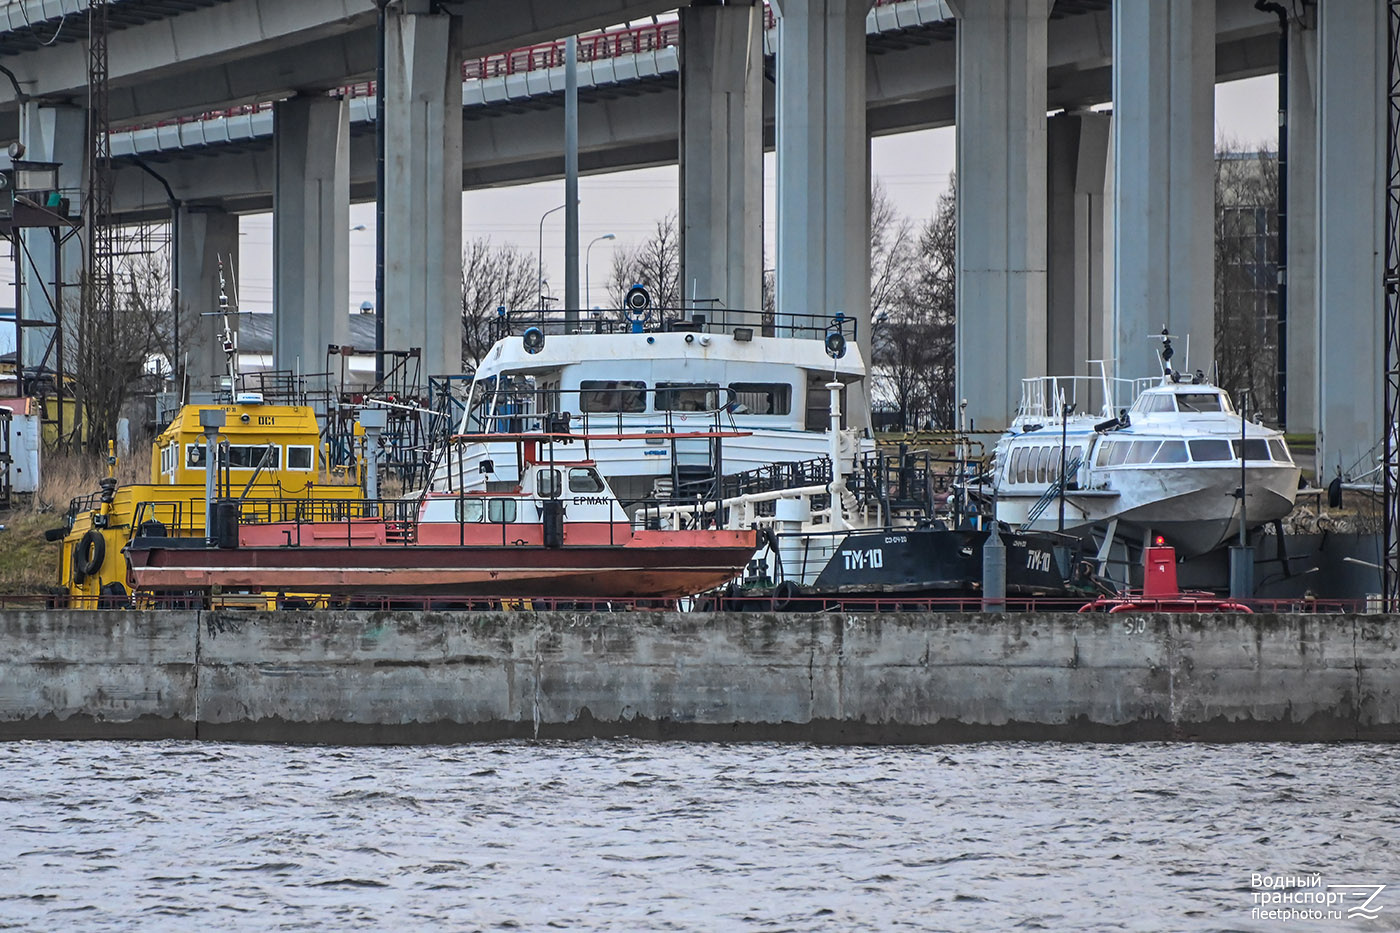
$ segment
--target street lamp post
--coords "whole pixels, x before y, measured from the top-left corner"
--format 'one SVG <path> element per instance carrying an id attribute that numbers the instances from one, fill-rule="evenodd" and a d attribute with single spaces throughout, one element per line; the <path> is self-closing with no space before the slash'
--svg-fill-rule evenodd
<path id="1" fill-rule="evenodd" d="M 589 243 L 585 252 L 585 303 L 591 310 L 591 280 L 590 273 L 591 249 L 594 244 L 602 240 L 615 240 L 615 234 L 609 233 L 594 238 Z"/>
<path id="2" fill-rule="evenodd" d="M 540 219 L 539 230 L 538 271 L 537 282 L 543 283 L 543 228 L 545 219 L 551 214 L 564 209 L 568 204 L 562 204 L 545 212 Z M 538 298 L 538 306 L 539 310 L 543 311 L 543 288 L 541 283 Z"/>

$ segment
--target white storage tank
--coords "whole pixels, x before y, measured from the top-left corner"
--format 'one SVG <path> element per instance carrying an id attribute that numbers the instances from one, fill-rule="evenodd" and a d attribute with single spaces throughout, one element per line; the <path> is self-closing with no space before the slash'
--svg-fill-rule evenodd
<path id="1" fill-rule="evenodd" d="M 30 398 L 0 398 L 0 407 L 9 411 L 11 418 L 0 420 L 9 422 L 0 426 L 0 430 L 8 431 L 8 441 L 3 445 L 8 449 L 11 460 L 10 469 L 11 492 L 31 494 L 37 491 L 41 478 L 41 449 L 42 445 L 41 422 L 36 403 Z"/>

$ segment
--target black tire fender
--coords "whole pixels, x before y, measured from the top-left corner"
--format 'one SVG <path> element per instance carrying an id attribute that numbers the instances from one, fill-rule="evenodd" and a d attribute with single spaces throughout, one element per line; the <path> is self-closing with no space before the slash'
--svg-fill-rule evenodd
<path id="1" fill-rule="evenodd" d="M 773 588 L 772 603 L 774 611 L 786 611 L 792 608 L 792 604 L 799 593 L 798 585 L 793 580 L 782 580 Z"/>
<path id="2" fill-rule="evenodd" d="M 105 559 L 105 540 L 102 534 L 95 529 L 89 529 L 82 537 L 74 548 L 72 557 L 75 582 L 81 583 L 85 578 L 97 572 L 101 567 Z"/>

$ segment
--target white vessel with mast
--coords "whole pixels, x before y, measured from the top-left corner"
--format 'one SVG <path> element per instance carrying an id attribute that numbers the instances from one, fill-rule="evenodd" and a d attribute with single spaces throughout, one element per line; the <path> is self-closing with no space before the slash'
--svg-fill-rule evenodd
<path id="1" fill-rule="evenodd" d="M 1101 527 L 1109 533 L 1160 534 L 1185 557 L 1206 553 L 1228 542 L 1244 524 L 1245 531 L 1285 517 L 1292 509 L 1301 476 L 1281 433 L 1237 414 L 1229 394 L 1201 374 L 1173 370 L 1171 336 L 1162 335 L 1163 374 L 1157 379 L 1109 379 L 1101 360 L 1099 377 L 1041 377 L 1024 380 L 1021 402 L 1015 419 L 996 447 L 993 468 L 996 517 L 1016 528 L 1084 532 Z M 1095 397 L 1102 402 L 1097 415 L 1084 410 Z"/>
<path id="2" fill-rule="evenodd" d="M 456 430 L 463 435 L 555 430 L 584 440 L 593 433 L 625 438 L 591 446 L 591 455 L 622 502 L 637 502 L 659 493 L 669 497 L 687 489 L 711 486 L 717 477 L 821 457 L 828 452 L 831 408 L 829 383 L 840 383 L 845 460 L 872 449 L 865 363 L 856 344 L 857 322 L 842 315 L 777 315 L 719 310 L 707 312 L 652 310 L 643 289 L 633 288 L 622 320 L 597 313 L 570 327 L 558 313 L 501 313 L 496 322 L 497 339 L 476 370 Z M 433 490 L 514 485 L 510 442 L 478 442 L 453 448 L 434 465 Z M 718 445 L 704 435 L 719 427 L 744 434 Z M 670 441 L 647 435 L 679 435 Z"/>

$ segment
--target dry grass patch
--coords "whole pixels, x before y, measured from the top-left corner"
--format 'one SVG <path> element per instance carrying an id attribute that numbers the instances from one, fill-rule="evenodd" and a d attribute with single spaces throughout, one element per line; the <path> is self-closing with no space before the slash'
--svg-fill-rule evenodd
<path id="1" fill-rule="evenodd" d="M 105 474 L 106 464 L 98 457 L 54 454 L 45 456 L 40 490 L 32 496 L 16 496 L 11 511 L 0 514 L 0 523 L 6 527 L 0 534 L 0 595 L 24 595 L 41 593 L 58 582 L 60 542 L 45 540 L 44 532 L 63 526 L 71 499 L 97 492 L 97 480 Z"/>

